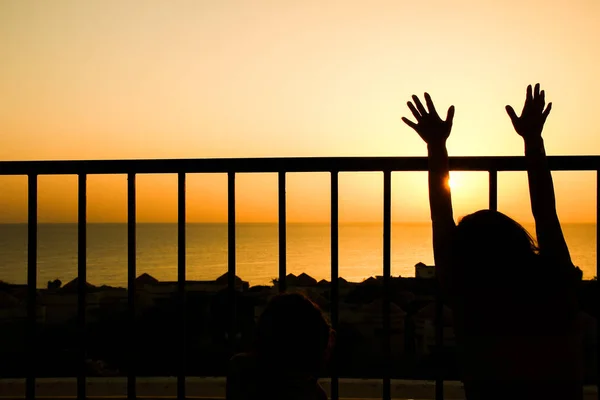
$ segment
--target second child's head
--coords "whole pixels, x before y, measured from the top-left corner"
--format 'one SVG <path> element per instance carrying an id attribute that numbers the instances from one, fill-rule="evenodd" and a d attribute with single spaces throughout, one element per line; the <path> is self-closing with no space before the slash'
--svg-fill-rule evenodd
<path id="1" fill-rule="evenodd" d="M 269 302 L 258 322 L 255 350 L 262 361 L 267 363 L 274 368 L 281 368 L 281 373 L 287 373 L 305 375 L 315 375 L 320 372 L 327 360 L 330 349 L 332 336 L 332 329 L 319 307 L 304 295 L 297 293 L 275 295 Z"/>

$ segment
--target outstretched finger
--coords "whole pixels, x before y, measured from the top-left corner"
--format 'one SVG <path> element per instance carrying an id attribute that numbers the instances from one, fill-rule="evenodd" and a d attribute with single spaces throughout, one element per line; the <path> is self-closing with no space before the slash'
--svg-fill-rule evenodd
<path id="1" fill-rule="evenodd" d="M 449 107 L 447 114 L 446 121 L 444 122 L 451 124 L 452 124 L 455 112 L 455 108 L 453 105 Z"/>
<path id="2" fill-rule="evenodd" d="M 545 122 L 552 108 L 552 104 L 551 101 L 543 112 L 542 114 L 543 118 L 544 123 Z"/>
<path id="3" fill-rule="evenodd" d="M 533 100 L 532 87 L 531 85 L 528 85 L 527 90 L 526 98 L 526 102 L 532 101 Z"/>
<path id="4" fill-rule="evenodd" d="M 426 115 L 427 113 L 427 112 L 424 107 L 419 98 L 415 95 L 413 95 L 412 98 L 417 108 L 421 114 L 422 115 Z"/>
<path id="5" fill-rule="evenodd" d="M 420 121 L 421 117 L 422 117 L 420 113 L 419 113 L 415 107 L 411 102 L 407 102 L 407 104 L 410 110 L 414 116 L 417 120 L 418 121 Z"/>
<path id="6" fill-rule="evenodd" d="M 540 94 L 540 85 L 538 82 L 535 86 L 534 91 L 534 98 L 536 98 L 537 99 Z"/>
<path id="7" fill-rule="evenodd" d="M 513 124 L 514 124 L 517 122 L 518 118 L 513 108 L 509 105 L 507 105 L 505 109 L 506 109 L 507 113 L 509 116 Z"/>
<path id="8" fill-rule="evenodd" d="M 402 121 L 408 125 L 410 127 L 415 130 L 417 130 L 417 124 L 404 117 L 402 117 Z"/>
<path id="9" fill-rule="evenodd" d="M 539 101 L 540 107 L 543 111 L 545 104 L 545 91 L 543 90 L 542 89 L 539 96 Z"/>
<path id="10" fill-rule="evenodd" d="M 433 102 L 430 95 L 427 93 L 424 94 L 425 99 L 428 109 L 431 114 L 437 115 L 437 111 L 436 110 Z"/>

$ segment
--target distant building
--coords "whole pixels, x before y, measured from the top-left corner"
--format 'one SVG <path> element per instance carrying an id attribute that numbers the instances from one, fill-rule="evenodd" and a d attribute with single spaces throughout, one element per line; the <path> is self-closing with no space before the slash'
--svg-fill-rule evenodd
<path id="1" fill-rule="evenodd" d="M 286 286 L 291 287 L 298 286 L 298 277 L 295 275 L 291 273 L 286 276 L 285 281 Z"/>
<path id="2" fill-rule="evenodd" d="M 149 285 L 156 284 L 159 282 L 158 280 L 147 273 L 143 273 L 135 279 L 136 285 Z"/>
<path id="3" fill-rule="evenodd" d="M 5 309 L 17 307 L 20 305 L 20 301 L 15 297 L 8 293 L 3 291 L 0 291 L 0 309 Z"/>
<path id="4" fill-rule="evenodd" d="M 362 282 L 361 281 L 361 285 L 366 285 L 377 284 L 378 282 L 378 280 L 374 277 L 371 276 Z"/>
<path id="5" fill-rule="evenodd" d="M 297 286 L 306 286 L 304 287 L 311 286 L 315 286 L 317 283 L 316 279 L 315 279 L 307 274 L 303 273 L 298 276 L 297 281 Z"/>
<path id="6" fill-rule="evenodd" d="M 364 345 L 357 351 L 367 357 L 373 356 L 380 357 L 382 354 L 382 347 L 381 343 L 385 333 L 383 330 L 383 299 L 379 298 L 367 304 L 354 304 L 340 303 L 339 318 L 340 322 L 353 326 L 356 330 L 364 339 Z M 405 331 L 405 322 L 406 312 L 394 302 L 390 302 L 390 329 L 392 357 L 399 357 L 404 353 Z"/>
<path id="7" fill-rule="evenodd" d="M 155 296 L 170 296 L 178 291 L 178 281 L 160 281 L 148 274 L 143 274 L 136 278 L 136 282 L 142 282 L 139 288 Z M 186 280 L 185 285 L 186 292 L 203 292 L 214 293 L 219 292 L 228 288 L 229 280 L 228 272 L 211 281 L 196 281 Z M 248 290 L 249 286 L 248 282 L 243 281 L 239 277 L 235 276 L 235 290 L 244 292 Z"/>
<path id="8" fill-rule="evenodd" d="M 235 275 L 234 279 L 234 283 L 237 289 L 244 291 L 248 289 L 248 285 L 249 286 L 247 282 L 242 281 L 242 279 Z M 229 284 L 229 272 L 226 272 L 214 281 L 216 285 L 225 285 L 225 286 Z"/>
<path id="9" fill-rule="evenodd" d="M 328 284 L 328 282 L 324 280 L 317 282 L 317 280 L 305 273 L 303 273 L 297 276 L 291 273 L 286 276 L 285 281 L 286 287 L 290 288 L 295 287 L 311 287 L 319 285 L 322 286 Z M 278 281 L 275 281 L 275 286 L 278 287 Z"/>
<path id="10" fill-rule="evenodd" d="M 436 304 L 433 301 L 419 310 L 412 318 L 414 324 L 415 334 L 415 347 L 417 359 L 431 354 L 436 345 L 435 316 L 436 318 Z M 453 326 L 453 314 L 451 309 L 444 305 L 442 313 L 443 339 L 443 346 L 447 348 L 453 348 L 457 345 Z"/>
<path id="11" fill-rule="evenodd" d="M 345 298 L 348 293 L 354 289 L 357 284 L 353 283 L 349 283 L 347 280 L 342 277 L 338 277 L 338 295 L 340 299 Z M 316 286 L 322 293 L 320 294 L 329 293 L 331 288 L 331 282 L 326 280 L 327 279 L 323 279 L 317 283 Z"/>
<path id="12" fill-rule="evenodd" d="M 75 278 L 58 290 L 51 289 L 45 292 L 38 303 L 45 307 L 45 322 L 51 324 L 62 324 L 77 317 L 78 311 L 78 278 Z M 112 309 L 116 305 L 125 305 L 127 302 L 127 292 L 125 289 L 109 287 L 105 286 L 97 287 L 86 282 L 86 294 L 85 298 L 86 308 L 86 321 L 91 322 L 96 321 L 97 311 L 108 305 Z M 135 304 L 139 309 L 142 304 Z"/>
<path id="13" fill-rule="evenodd" d="M 50 290 L 57 290 L 61 288 L 62 284 L 62 282 L 58 279 L 53 280 L 55 281 L 48 281 L 47 284 L 47 288 Z"/>
<path id="14" fill-rule="evenodd" d="M 77 277 L 72 280 L 60 288 L 60 292 L 65 293 L 76 293 L 78 292 L 79 282 L 79 278 Z M 88 292 L 89 294 L 90 289 L 94 289 L 97 288 L 93 285 L 85 281 L 85 285 Z"/>
<path id="15" fill-rule="evenodd" d="M 350 285 L 348 281 L 344 278 L 342 277 L 338 277 L 338 286 L 341 288 L 347 287 Z M 323 279 L 318 282 L 317 281 L 317 286 L 324 287 L 328 287 L 331 283 L 331 282 L 325 279 Z"/>
<path id="16" fill-rule="evenodd" d="M 0 291 L 0 323 L 7 322 L 13 322 L 27 319 L 27 309 L 26 304 L 22 302 L 17 298 L 5 291 Z M 36 308 L 36 315 L 37 321 L 41 323 L 45 321 L 45 307 L 38 305 Z"/>
<path id="17" fill-rule="evenodd" d="M 39 303 L 46 308 L 44 318 L 47 323 L 59 324 L 75 318 L 78 312 L 78 293 L 79 279 L 75 278 L 57 290 L 47 290 Z M 136 290 L 135 297 L 136 313 L 141 313 L 147 308 L 165 301 L 169 301 L 178 290 L 178 282 L 162 282 L 145 272 L 136 278 Z M 127 290 L 123 288 L 116 288 L 105 286 L 98 287 L 86 282 L 86 320 L 90 322 L 95 320 L 100 310 L 116 310 L 127 306 L 129 298 Z M 186 292 L 191 293 L 205 292 L 214 294 L 228 288 L 228 274 L 226 273 L 215 280 L 211 281 L 186 281 Z M 236 276 L 235 281 L 236 290 L 241 291 L 247 290 L 249 285 Z"/>
<path id="18" fill-rule="evenodd" d="M 435 278 L 435 266 L 428 266 L 421 262 L 419 262 L 419 263 L 415 265 L 415 276 L 416 278 L 425 279 L 431 279 Z"/>

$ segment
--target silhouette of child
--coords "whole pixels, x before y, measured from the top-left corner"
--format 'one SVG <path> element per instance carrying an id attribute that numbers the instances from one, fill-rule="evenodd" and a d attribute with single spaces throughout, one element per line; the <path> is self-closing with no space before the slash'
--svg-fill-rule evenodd
<path id="1" fill-rule="evenodd" d="M 545 109 L 545 94 L 537 84 L 534 91 L 529 85 L 522 115 L 518 118 L 511 106 L 506 108 L 515 129 L 524 140 L 532 210 L 536 225 L 537 244 L 523 227 L 507 216 L 494 210 L 482 210 L 467 216 L 455 226 L 449 184 L 449 162 L 446 144 L 452 126 L 454 106 L 450 107 L 445 121 L 440 118 L 429 95 L 425 93 L 427 111 L 417 96 L 407 104 L 418 123 L 402 118 L 427 143 L 429 168 L 429 191 L 436 273 L 454 313 L 455 330 L 462 357 L 464 383 L 467 399 L 539 398 L 544 399 L 582 399 L 582 343 L 576 320 L 577 311 L 576 290 L 582 274 L 572 263 L 557 215 L 552 177 L 548 166 L 541 132 L 551 109 L 551 102 Z"/>
<path id="2" fill-rule="evenodd" d="M 277 295 L 270 300 L 258 322 L 254 348 L 251 352 L 237 355 L 231 359 L 227 381 L 227 399 L 232 400 L 284 399 L 291 400 L 326 400 L 327 396 L 317 381 L 318 377 L 326 363 L 330 352 L 333 331 L 317 305 L 303 295 L 295 293 Z"/>

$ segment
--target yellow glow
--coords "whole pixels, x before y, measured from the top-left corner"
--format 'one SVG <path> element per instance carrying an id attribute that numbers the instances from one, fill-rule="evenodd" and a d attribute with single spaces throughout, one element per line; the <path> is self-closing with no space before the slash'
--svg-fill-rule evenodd
<path id="1" fill-rule="evenodd" d="M 460 187 L 460 180 L 456 174 L 453 174 L 451 173 L 448 179 L 448 186 L 452 189 L 454 190 Z"/>
<path id="2" fill-rule="evenodd" d="M 427 146 L 399 118 L 410 115 L 405 103 L 413 95 L 429 91 L 442 117 L 452 103 L 457 110 L 448 147 L 451 156 L 522 155 L 522 140 L 515 134 L 503 107 L 508 103 L 521 110 L 527 84 L 540 81 L 554 107 L 544 132 L 548 155 L 600 154 L 599 128 L 596 119 L 600 81 L 597 77 L 600 2 L 589 0 L 557 1 L 535 0 L 529 1 L 433 0 L 428 2 L 307 0 L 301 2 L 257 0 L 183 1 L 133 0 L 127 2 L 7 0 L 0 2 L 0 107 L 0 160 L 311 156 L 425 156 Z M 595 222 L 595 182 L 585 172 L 556 175 L 557 204 L 563 221 Z M 340 208 L 348 220 L 372 220 L 381 217 L 381 174 L 347 175 L 340 190 Z M 275 175 L 251 176 L 238 179 L 239 221 L 271 221 L 277 219 L 277 181 Z M 327 175 L 294 177 L 289 198 L 290 221 L 329 220 L 329 183 Z M 174 221 L 176 216 L 176 176 L 150 176 L 140 179 L 139 221 Z M 226 176 L 192 178 L 188 203 L 190 220 L 218 222 L 226 219 Z M 394 174 L 394 220 L 428 221 L 426 174 Z M 75 221 L 76 181 L 73 177 L 40 178 L 40 218 L 47 221 Z M 90 177 L 89 211 L 91 220 L 124 221 L 125 177 Z M 451 183 L 457 216 L 487 206 L 487 174 L 457 174 Z M 26 179 L 0 177 L 0 222 L 26 221 Z M 499 174 L 499 210 L 531 220 L 526 187 Z"/>

